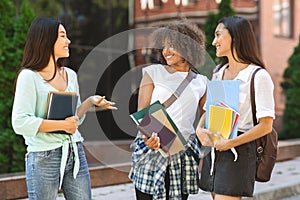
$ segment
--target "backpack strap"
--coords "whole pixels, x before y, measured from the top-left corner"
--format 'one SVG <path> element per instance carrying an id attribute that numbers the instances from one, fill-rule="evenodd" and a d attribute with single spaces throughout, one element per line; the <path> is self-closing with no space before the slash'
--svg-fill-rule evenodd
<path id="1" fill-rule="evenodd" d="M 162 105 L 166 108 L 167 108 L 173 103 L 177 100 L 189 83 L 195 78 L 196 78 L 197 74 L 190 69 L 186 77 L 181 83 L 176 90 Z M 194 159 L 199 165 L 200 159 L 198 156 L 192 149 L 188 148 L 186 150 L 187 155 L 189 155 L 193 156 Z M 199 137 L 196 137 L 199 144 L 201 144 L 198 138 Z"/>
<path id="2" fill-rule="evenodd" d="M 255 74 L 260 70 L 263 68 L 257 68 L 252 74 L 251 80 L 250 83 L 250 97 L 251 101 L 252 113 L 253 122 L 254 126 L 258 124 L 256 117 L 256 111 L 255 96 L 254 81 Z"/>
<path id="3" fill-rule="evenodd" d="M 171 104 L 175 102 L 175 100 L 179 98 L 179 97 L 187 86 L 191 81 L 192 79 L 196 78 L 197 74 L 190 69 L 186 77 L 181 83 L 176 90 L 162 105 L 166 108 L 168 108 Z"/>

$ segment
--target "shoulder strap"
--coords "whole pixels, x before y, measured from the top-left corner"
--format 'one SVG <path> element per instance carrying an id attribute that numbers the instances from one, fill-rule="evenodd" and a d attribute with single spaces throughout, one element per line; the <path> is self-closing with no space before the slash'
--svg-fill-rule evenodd
<path id="1" fill-rule="evenodd" d="M 252 115 L 254 126 L 257 125 L 256 112 L 255 96 L 254 81 L 255 74 L 261 69 L 263 68 L 257 68 L 252 74 L 250 85 L 250 95 L 251 103 L 252 111 Z"/>
<path id="2" fill-rule="evenodd" d="M 191 70 L 190 69 L 186 77 L 181 83 L 176 90 L 162 105 L 166 108 L 167 108 L 174 102 L 175 102 L 176 99 L 179 98 L 179 97 L 184 90 L 191 81 L 192 79 L 196 78 L 197 74 Z"/>

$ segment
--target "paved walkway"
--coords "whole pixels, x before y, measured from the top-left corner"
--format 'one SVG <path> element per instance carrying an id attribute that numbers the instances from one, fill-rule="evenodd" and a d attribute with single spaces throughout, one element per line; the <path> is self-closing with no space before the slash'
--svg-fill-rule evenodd
<path id="1" fill-rule="evenodd" d="M 271 181 L 264 183 L 256 183 L 255 188 L 254 198 L 243 198 L 246 200 L 280 200 L 299 199 L 300 189 L 300 157 L 295 158 L 295 159 L 282 162 L 277 162 L 274 169 L 272 176 Z M 93 200 L 135 200 L 135 195 L 133 186 L 131 183 L 119 185 L 106 187 L 96 188 L 93 189 Z M 188 200 L 211 200 L 210 194 L 206 192 L 201 191 L 196 195 L 190 195 Z M 299 195 L 292 198 L 293 195 Z M 290 198 L 284 198 L 286 197 L 292 197 Z"/>
<path id="2" fill-rule="evenodd" d="M 264 183 L 256 183 L 255 187 L 254 198 L 243 198 L 243 200 L 296 200 L 300 199 L 300 157 L 297 157 L 292 160 L 281 162 L 277 162 L 274 169 L 272 176 L 271 181 Z M 93 188 L 92 192 L 93 196 L 93 200 L 135 200 L 135 195 L 133 185 L 130 183 L 126 184 L 96 188 Z M 200 190 L 198 195 L 190 195 L 188 200 L 211 200 L 210 194 Z M 64 200 L 63 195 L 59 194 L 58 200 Z"/>

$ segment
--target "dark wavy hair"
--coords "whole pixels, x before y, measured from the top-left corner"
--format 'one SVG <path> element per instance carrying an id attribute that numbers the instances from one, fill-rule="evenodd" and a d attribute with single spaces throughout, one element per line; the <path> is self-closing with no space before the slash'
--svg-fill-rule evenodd
<path id="1" fill-rule="evenodd" d="M 163 46 L 165 41 L 167 41 L 181 54 L 183 59 L 187 61 L 191 69 L 197 71 L 195 67 L 201 66 L 204 62 L 205 54 L 205 37 L 202 31 L 198 27 L 197 25 L 187 21 L 188 20 L 180 20 L 159 28 L 154 31 L 151 35 L 152 40 L 155 51 L 161 64 L 167 64 L 162 54 Z"/>
<path id="2" fill-rule="evenodd" d="M 21 65 L 19 72 L 24 69 L 30 69 L 36 71 L 40 71 L 46 67 L 51 57 L 52 57 L 54 61 L 56 60 L 54 52 L 54 46 L 58 36 L 58 30 L 61 23 L 59 20 L 50 18 L 38 17 L 31 24 L 27 34 L 27 39 L 25 44 L 23 57 Z M 66 64 L 66 58 L 61 58 L 57 60 L 56 66 L 60 67 Z M 52 80 L 56 76 L 57 69 L 55 68 L 54 74 L 51 79 L 47 80 L 48 81 Z"/>
<path id="3" fill-rule="evenodd" d="M 252 25 L 251 24 L 248 20 L 242 17 L 236 16 L 231 16 L 222 19 L 218 21 L 219 25 L 221 22 L 228 31 L 232 39 L 231 47 L 231 51 L 232 53 L 234 49 L 236 50 L 237 58 L 232 54 L 234 59 L 238 62 L 246 64 L 251 64 L 251 63 L 262 67 L 265 68 L 265 65 L 259 53 L 257 42 L 255 36 Z M 220 68 L 229 62 L 227 57 L 222 57 L 220 65 L 218 68 Z"/>

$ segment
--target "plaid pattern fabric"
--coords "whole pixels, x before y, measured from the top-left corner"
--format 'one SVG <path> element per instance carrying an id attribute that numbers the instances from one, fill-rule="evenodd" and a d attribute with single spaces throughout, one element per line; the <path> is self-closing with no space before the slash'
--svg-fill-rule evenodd
<path id="1" fill-rule="evenodd" d="M 148 194 L 152 194 L 155 200 L 162 200 L 166 198 L 166 194 L 164 180 L 167 167 L 169 164 L 170 180 L 170 199 L 181 199 L 181 191 L 186 194 L 195 194 L 199 192 L 198 181 L 199 177 L 198 166 L 196 162 L 192 156 L 185 152 L 181 152 L 172 156 L 171 160 L 167 157 L 162 156 L 159 151 L 152 150 L 147 147 L 142 138 L 137 137 L 134 143 L 134 151 L 132 155 L 132 165 L 129 177 L 133 182 L 136 188 L 141 191 Z M 200 157 L 200 150 L 195 134 L 192 134 L 190 138 L 186 147 L 191 149 L 194 152 Z"/>

